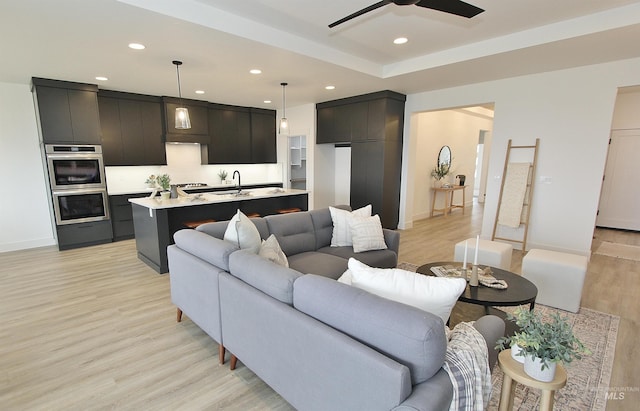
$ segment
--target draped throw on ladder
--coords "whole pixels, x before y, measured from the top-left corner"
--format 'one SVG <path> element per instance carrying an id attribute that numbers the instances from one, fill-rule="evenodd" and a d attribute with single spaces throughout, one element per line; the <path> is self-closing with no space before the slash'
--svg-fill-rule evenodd
<path id="1" fill-rule="evenodd" d="M 525 195 L 529 178 L 529 174 L 531 163 L 510 163 L 508 164 L 504 184 L 503 195 L 499 210 L 498 224 L 509 227 L 518 228 L 521 223 L 521 218 Z"/>

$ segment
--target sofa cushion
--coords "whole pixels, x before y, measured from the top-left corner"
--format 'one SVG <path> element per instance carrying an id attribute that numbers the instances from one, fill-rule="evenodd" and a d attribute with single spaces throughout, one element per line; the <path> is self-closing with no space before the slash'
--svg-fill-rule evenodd
<path id="1" fill-rule="evenodd" d="M 274 263 L 246 250 L 241 250 L 232 254 L 229 259 L 229 272 L 234 276 L 257 289 L 274 298 L 288 305 L 292 305 L 293 297 L 293 284 L 296 278 L 303 275 L 297 271 Z"/>
<path id="2" fill-rule="evenodd" d="M 352 247 L 348 246 L 342 247 L 333 247 L 327 246 L 317 250 L 317 252 L 333 255 L 347 260 L 352 257 L 370 266 L 381 268 L 395 268 L 397 265 L 397 254 L 393 251 L 389 249 L 379 250 L 373 250 L 362 253 L 355 253 Z"/>
<path id="3" fill-rule="evenodd" d="M 418 384 L 427 380 L 437 373 L 444 362 L 447 344 L 444 329 L 444 325 L 439 317 L 415 308 L 376 296 L 363 290 L 348 286 L 326 278 L 314 275 L 305 275 L 295 280 L 293 305 L 298 310 L 344 333 L 410 368 L 412 384 Z"/>
<path id="4" fill-rule="evenodd" d="M 328 208 L 322 208 L 309 211 L 313 223 L 316 239 L 316 249 L 323 247 L 330 246 L 333 233 L 333 223 L 330 212 Z M 335 208 L 351 211 L 350 205 L 336 205 Z"/>
<path id="5" fill-rule="evenodd" d="M 366 217 L 371 216 L 371 205 L 366 206 L 351 212 L 341 209 L 333 207 L 329 207 L 330 212 L 333 224 L 333 231 L 332 235 L 331 246 L 337 247 L 340 246 L 352 246 L 351 229 L 349 223 L 350 219 L 355 216 Z"/>
<path id="6" fill-rule="evenodd" d="M 350 285 L 363 289 L 377 295 L 412 306 L 437 315 L 446 323 L 457 300 L 466 287 L 466 280 L 459 278 L 448 278 L 423 275 L 399 269 L 382 269 L 370 267 L 352 258 L 348 262 L 349 271 L 339 281 L 349 284 L 349 276 L 351 280 Z"/>
<path id="7" fill-rule="evenodd" d="M 229 221 L 219 221 L 215 222 L 199 225 L 196 230 L 204 232 L 212 236 L 222 239 L 224 238 L 224 234 L 228 226 Z M 257 228 L 261 239 L 267 239 L 270 234 L 266 222 L 263 218 L 259 217 L 251 217 L 250 220 Z"/>
<path id="8" fill-rule="evenodd" d="M 248 249 L 255 253 L 258 253 L 261 243 L 260 234 L 253 222 L 243 213 L 239 210 L 229 222 L 224 235 L 224 240 L 231 242 L 237 245 L 242 249 Z"/>
<path id="9" fill-rule="evenodd" d="M 239 250 L 238 246 L 234 244 L 198 231 L 190 229 L 183 229 L 174 233 L 174 240 L 176 245 L 181 249 L 225 271 L 229 271 L 229 258 L 232 253 Z"/>
<path id="10" fill-rule="evenodd" d="M 387 248 L 384 237 L 381 222 L 379 217 L 377 214 L 369 217 L 354 217 L 350 219 L 349 224 L 351 231 L 354 252 L 359 253 L 372 250 L 378 250 Z"/>
<path id="11" fill-rule="evenodd" d="M 327 254 L 315 252 L 305 252 L 288 257 L 289 267 L 298 271 L 304 274 L 310 273 L 334 279 L 337 279 L 347 268 L 347 260 L 339 257 Z"/>
<path id="12" fill-rule="evenodd" d="M 258 254 L 262 257 L 275 263 L 281 265 L 285 267 L 289 267 L 288 261 L 286 256 L 281 249 L 276 237 L 274 235 L 270 235 L 267 240 L 263 240 Z"/>
<path id="13" fill-rule="evenodd" d="M 308 212 L 293 213 L 277 215 L 272 215 L 264 217 L 267 222 L 270 233 L 276 236 L 281 247 L 285 254 L 289 256 L 309 251 L 315 251 L 316 247 L 316 242 L 313 224 L 311 217 Z"/>

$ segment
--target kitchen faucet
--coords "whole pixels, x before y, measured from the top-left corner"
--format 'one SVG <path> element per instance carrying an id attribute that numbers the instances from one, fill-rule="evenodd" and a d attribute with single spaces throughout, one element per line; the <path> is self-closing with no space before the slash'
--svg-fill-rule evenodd
<path id="1" fill-rule="evenodd" d="M 241 184 L 241 179 L 240 172 L 237 170 L 236 169 L 233 173 L 232 178 L 234 181 L 237 173 L 238 179 L 238 193 L 240 193 L 242 189 Z"/>

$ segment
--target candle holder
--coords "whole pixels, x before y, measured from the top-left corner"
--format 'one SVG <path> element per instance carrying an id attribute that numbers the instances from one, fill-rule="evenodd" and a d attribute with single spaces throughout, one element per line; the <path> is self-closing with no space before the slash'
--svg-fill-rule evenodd
<path id="1" fill-rule="evenodd" d="M 474 264 L 473 266 L 472 264 L 471 277 L 470 275 L 469 285 L 472 287 L 476 287 L 479 285 L 478 276 L 478 265 Z"/>
<path id="2" fill-rule="evenodd" d="M 460 271 L 462 278 L 466 279 L 464 280 L 467 281 L 468 281 L 468 271 L 466 267 L 467 266 L 462 266 L 464 267 L 461 267 Z"/>

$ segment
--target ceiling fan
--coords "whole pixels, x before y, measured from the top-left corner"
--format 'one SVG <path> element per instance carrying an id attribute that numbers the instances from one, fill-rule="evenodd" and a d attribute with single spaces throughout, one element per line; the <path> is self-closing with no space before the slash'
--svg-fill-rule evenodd
<path id="1" fill-rule="evenodd" d="M 384 6 L 392 3 L 401 6 L 412 5 L 440 11 L 464 17 L 471 18 L 478 14 L 483 12 L 485 10 L 459 0 L 384 0 L 356 12 L 328 25 L 330 29 L 347 21 Z"/>

